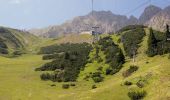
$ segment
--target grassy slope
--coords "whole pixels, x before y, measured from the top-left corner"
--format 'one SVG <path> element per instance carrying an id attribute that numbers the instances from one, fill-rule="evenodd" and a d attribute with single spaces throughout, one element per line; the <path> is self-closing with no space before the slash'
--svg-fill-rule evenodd
<path id="1" fill-rule="evenodd" d="M 58 38 L 52 39 L 54 38 L 48 38 L 50 39 L 44 38 L 39 38 L 39 41 L 31 46 L 29 46 L 29 50 L 31 50 L 33 52 L 38 52 L 41 47 L 43 47 L 56 44 L 69 43 L 67 42 L 74 43 L 79 43 L 86 42 L 91 43 L 92 39 L 91 35 L 85 34 L 81 34 L 83 35 L 72 35 Z"/>
<path id="2" fill-rule="evenodd" d="M 7 44 L 8 48 L 8 49 L 10 52 L 11 54 L 13 51 L 20 50 L 21 50 L 25 52 L 28 52 L 33 51 L 31 50 L 33 49 L 28 47 L 33 47 L 31 46 L 40 42 L 40 39 L 37 37 L 33 35 L 26 32 L 25 32 L 18 30 L 4 27 L 0 27 L 3 29 L 9 32 L 7 33 L 1 33 L 3 34 L 10 35 L 10 34 L 14 36 L 15 37 L 6 37 L 3 35 L 0 36 L 1 38 L 5 40 L 5 44 Z M 13 38 L 16 40 L 15 43 L 17 40 L 17 44 L 20 46 L 18 47 L 16 46 L 14 42 L 15 41 L 10 40 Z"/>
<path id="3" fill-rule="evenodd" d="M 54 83 L 49 81 L 45 82 L 40 80 L 39 76 L 41 72 L 36 72 L 33 70 L 46 62 L 41 60 L 41 55 L 24 55 L 20 57 L 16 58 L 9 59 L 9 58 L 0 57 L 0 80 L 1 78 L 0 87 L 0 100 L 57 100 L 128 100 L 127 92 L 131 89 L 139 89 L 135 85 L 128 87 L 122 85 L 125 80 L 133 81 L 134 83 L 142 77 L 146 75 L 147 73 L 151 73 L 152 75 L 148 80 L 148 84 L 144 88 L 148 94 L 145 99 L 148 100 L 164 100 L 169 99 L 166 97 L 170 97 L 170 71 L 169 67 L 170 65 L 170 61 L 166 55 L 162 56 L 158 56 L 151 58 L 149 58 L 144 54 L 147 47 L 147 36 L 146 36 L 139 49 L 140 54 L 138 54 L 137 60 L 136 64 L 140 67 L 138 71 L 133 74 L 129 77 L 125 79 L 122 76 L 122 72 L 127 69 L 133 64 L 130 59 L 127 58 L 127 62 L 126 63 L 120 72 L 115 75 L 111 76 L 107 76 L 104 81 L 104 82 L 97 84 L 97 89 L 92 90 L 91 87 L 94 83 L 91 81 L 83 81 L 82 78 L 86 73 L 95 71 L 97 67 L 101 65 L 101 64 L 94 63 L 88 64 L 84 71 L 81 72 L 80 77 L 78 82 L 76 82 L 77 86 L 69 89 L 65 90 L 61 88 L 62 83 Z M 41 46 L 56 43 L 56 40 L 50 41 L 52 40 L 47 40 L 44 43 L 31 47 L 37 48 L 37 46 Z M 113 40 L 117 42 L 118 37 L 113 35 Z M 100 55 L 104 60 L 104 55 L 100 51 Z M 56 87 L 51 87 L 50 84 L 56 84 Z M 91 58 L 94 52 L 94 50 L 91 54 Z M 146 61 L 150 62 L 147 65 Z M 120 45 L 121 49 L 122 47 L 121 43 Z M 106 64 L 102 66 L 107 66 Z"/>

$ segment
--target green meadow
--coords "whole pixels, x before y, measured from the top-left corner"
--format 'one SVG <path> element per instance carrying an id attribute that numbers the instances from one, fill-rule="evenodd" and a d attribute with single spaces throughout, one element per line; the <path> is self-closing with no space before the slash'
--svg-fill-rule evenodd
<path id="1" fill-rule="evenodd" d="M 105 70 L 109 65 L 105 64 L 105 56 L 103 52 L 99 50 L 99 55 L 104 61 L 99 63 L 96 61 L 87 64 L 84 70 L 80 72 L 79 77 L 77 82 L 73 82 L 77 85 L 75 87 L 71 87 L 68 89 L 63 89 L 62 86 L 63 82 L 59 83 L 58 82 L 44 81 L 41 80 L 40 77 L 41 72 L 33 71 L 37 68 L 49 61 L 42 60 L 42 55 L 37 55 L 34 51 L 38 51 L 40 47 L 53 44 L 64 41 L 63 38 L 54 40 L 55 39 L 49 39 L 37 44 L 28 47 L 30 52 L 32 53 L 24 54 L 22 56 L 10 58 L 2 56 L 0 56 L 0 100 L 130 100 L 127 93 L 132 90 L 146 90 L 147 94 L 144 100 L 170 100 L 170 59 L 168 59 L 168 54 L 160 56 L 151 57 L 147 57 L 145 53 L 147 48 L 147 44 L 148 34 L 143 38 L 143 41 L 140 45 L 138 50 L 139 54 L 137 56 L 135 64 L 132 61 L 132 59 L 126 57 L 126 62 L 121 70 L 117 73 L 113 75 L 105 76 L 104 81 L 100 83 L 95 83 L 91 80 L 87 81 L 83 80 L 85 75 L 90 72 L 95 72 L 99 66 L 103 66 Z M 122 73 L 129 68 L 129 66 L 134 64 L 139 66 L 139 69 L 130 76 L 126 78 L 122 77 Z M 147 82 L 143 88 L 136 87 L 136 82 L 140 80 L 143 79 Z M 122 44 L 117 42 L 120 37 L 116 35 L 112 35 L 113 41 L 118 44 L 122 48 L 123 48 Z M 126 81 L 131 81 L 133 84 L 130 86 L 125 86 L 124 83 Z M 90 58 L 94 58 L 93 57 L 95 50 L 92 50 L 90 54 Z M 90 89 L 94 83 L 98 87 L 95 89 Z M 84 41 L 91 36 L 81 36 L 81 38 L 85 37 Z M 74 37 L 71 37 L 70 40 L 78 41 Z M 146 34 L 149 31 L 146 29 Z M 51 86 L 55 84 L 57 86 Z M 67 39 L 70 37 L 66 37 Z"/>

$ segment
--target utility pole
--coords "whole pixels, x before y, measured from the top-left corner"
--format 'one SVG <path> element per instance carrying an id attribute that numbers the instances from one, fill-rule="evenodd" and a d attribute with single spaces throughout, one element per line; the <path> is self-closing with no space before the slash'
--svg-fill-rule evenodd
<path id="1" fill-rule="evenodd" d="M 97 29 L 100 27 L 96 26 L 93 26 L 92 29 L 93 41 L 93 43 L 97 42 L 99 39 L 99 32 L 98 34 Z M 92 19 L 94 16 L 94 0 L 92 0 Z"/>

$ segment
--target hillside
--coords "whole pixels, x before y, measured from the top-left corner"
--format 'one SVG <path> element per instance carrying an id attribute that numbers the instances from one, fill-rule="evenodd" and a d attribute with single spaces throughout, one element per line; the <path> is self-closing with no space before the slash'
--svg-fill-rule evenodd
<path id="1" fill-rule="evenodd" d="M 0 44 L 1 44 L 0 46 L 1 54 L 17 54 L 15 55 L 26 52 L 27 51 L 29 51 L 28 48 L 30 46 L 37 42 L 39 39 L 35 36 L 31 34 L 30 33 L 15 29 L 3 27 L 0 27 Z"/>
<path id="2" fill-rule="evenodd" d="M 159 55 L 152 57 L 148 57 L 146 53 L 148 48 L 149 30 L 148 28 L 139 26 L 140 27 L 126 28 L 122 29 L 118 35 L 102 35 L 102 39 L 99 44 L 93 45 L 93 49 L 89 52 L 86 52 L 90 49 L 86 44 L 82 45 L 80 44 L 76 45 L 76 43 L 80 43 L 82 39 L 75 39 L 70 36 L 62 38 L 56 39 L 47 39 L 43 42 L 37 44 L 31 47 L 34 47 L 33 51 L 44 47 L 42 50 L 51 55 L 48 55 L 25 54 L 16 58 L 12 58 L 0 57 L 0 76 L 1 80 L 0 85 L 0 99 L 5 100 L 16 100 L 20 99 L 29 100 L 70 100 L 114 100 L 112 99 L 121 100 L 130 100 L 128 93 L 135 91 L 139 92 L 142 91 L 146 91 L 146 96 L 145 94 L 144 100 L 169 100 L 170 94 L 170 86 L 169 88 L 170 80 L 170 72 L 169 68 L 170 64 L 170 59 L 168 59 L 169 54 Z M 65 64 L 68 64 L 70 60 L 74 62 L 75 66 L 77 66 L 76 73 L 80 71 L 79 75 L 77 77 L 77 81 L 61 82 L 54 82 L 55 77 L 52 78 L 53 81 L 45 81 L 41 80 L 40 76 L 44 73 L 56 74 L 61 70 L 35 71 L 36 69 L 50 63 L 58 57 L 59 56 L 63 59 L 58 59 L 59 61 L 57 65 L 62 64 L 64 59 Z M 127 45 L 131 46 L 131 42 L 135 42 L 136 52 L 136 58 L 134 63 L 131 57 L 131 52 L 127 50 Z M 73 76 L 76 77 L 72 72 L 75 72 L 74 68 L 70 69 L 63 65 L 64 71 L 65 69 L 64 75 L 69 75 L 69 78 Z M 67 45 L 63 45 L 62 44 L 60 48 L 60 43 L 66 43 L 63 38 L 77 41 Z M 78 61 L 82 59 L 87 62 L 83 69 L 79 70 L 79 65 L 85 62 Z M 120 48 L 125 56 L 125 62 L 120 62 L 119 58 L 123 59 L 121 53 Z M 130 74 L 127 73 L 132 65 L 136 66 Z M 67 89 L 63 89 L 63 84 L 70 84 L 70 87 Z M 164 33 L 157 33 L 156 38 L 157 38 Z M 119 63 L 114 63 L 108 59 L 113 59 Z M 56 55 L 56 53 L 54 53 L 55 57 L 51 52 L 59 52 L 60 55 Z M 81 36 L 85 39 L 90 38 L 87 36 Z M 86 55 L 89 53 L 89 58 L 87 61 Z M 87 77 L 91 72 L 93 77 Z M 64 58 L 61 56 L 67 51 Z M 135 35 L 135 38 L 128 36 L 132 36 L 130 34 Z M 69 48 L 74 43 L 71 50 L 71 52 Z M 81 49 L 81 53 L 76 50 Z M 52 66 L 55 68 L 61 66 Z M 63 79 L 67 77 L 62 75 Z M 123 43 L 128 40 L 127 44 Z M 84 58 L 77 59 L 81 56 Z M 95 72 L 101 72 L 101 74 L 97 73 Z M 124 41 L 120 41 L 121 38 Z M 49 68 L 51 66 L 45 66 Z M 70 72 L 67 70 L 73 70 Z M 108 56 L 111 54 L 113 56 Z M 107 61 L 109 63 L 104 63 Z M 108 71 L 105 70 L 109 68 Z M 106 76 L 106 71 L 108 74 Z M 118 65 L 122 65 L 121 67 Z"/>

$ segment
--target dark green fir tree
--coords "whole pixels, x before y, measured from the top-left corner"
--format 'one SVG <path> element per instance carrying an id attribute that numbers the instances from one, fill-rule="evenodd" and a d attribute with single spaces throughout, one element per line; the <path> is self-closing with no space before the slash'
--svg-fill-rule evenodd
<path id="1" fill-rule="evenodd" d="M 150 32 L 148 40 L 148 46 L 147 55 L 150 57 L 152 57 L 156 55 L 157 53 L 157 41 L 153 32 L 152 28 L 150 28 Z"/>

